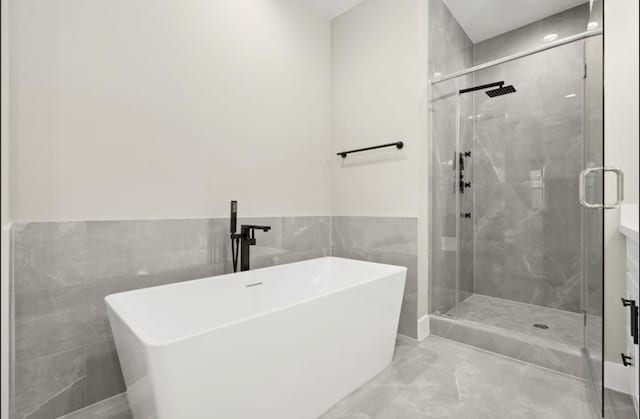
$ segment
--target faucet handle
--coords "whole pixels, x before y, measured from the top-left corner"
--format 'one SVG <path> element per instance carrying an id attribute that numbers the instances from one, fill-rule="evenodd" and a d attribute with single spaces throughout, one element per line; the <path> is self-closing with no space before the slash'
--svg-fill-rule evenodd
<path id="1" fill-rule="evenodd" d="M 246 231 L 251 230 L 249 231 L 261 230 L 265 232 L 269 231 L 271 228 L 271 226 L 250 225 L 243 225 L 242 224 L 241 229 Z"/>

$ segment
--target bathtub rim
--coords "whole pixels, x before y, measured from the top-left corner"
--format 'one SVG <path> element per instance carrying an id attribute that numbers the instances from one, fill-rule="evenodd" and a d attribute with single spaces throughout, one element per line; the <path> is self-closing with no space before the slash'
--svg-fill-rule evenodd
<path id="1" fill-rule="evenodd" d="M 106 295 L 104 299 L 109 314 L 115 315 L 118 319 L 145 347 L 158 349 L 172 345 L 232 326 L 292 308 L 308 302 L 321 299 L 349 290 L 356 288 L 395 274 L 404 273 L 403 284 L 403 291 L 406 284 L 406 278 L 407 268 L 403 266 L 332 256 L 311 259 L 256 269 L 252 271 L 260 271 L 276 269 L 291 265 L 302 264 L 306 262 L 321 260 L 346 260 L 354 262 L 392 267 L 398 269 L 384 276 L 376 276 L 354 284 L 311 297 L 302 299 L 265 311 L 257 313 L 218 325 L 170 339 L 160 339 L 142 331 L 142 327 L 132 328 L 131 323 L 140 325 L 137 321 L 127 321 L 126 308 L 117 299 L 117 295 L 142 292 L 151 288 L 170 287 L 180 286 L 188 282 L 218 279 L 236 274 L 232 273 L 149 287 Z"/>

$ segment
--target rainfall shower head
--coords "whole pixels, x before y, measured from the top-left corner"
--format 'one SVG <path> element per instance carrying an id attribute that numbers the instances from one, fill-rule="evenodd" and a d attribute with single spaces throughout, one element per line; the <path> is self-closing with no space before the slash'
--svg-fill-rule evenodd
<path id="1" fill-rule="evenodd" d="M 508 94 L 516 92 L 514 85 L 509 85 L 505 86 L 505 81 L 497 81 L 490 83 L 476 86 L 459 90 L 459 94 L 463 94 L 477 91 L 486 89 L 485 93 L 491 98 Z M 487 89 L 492 89 L 490 90 L 486 90 Z"/>
<path id="2" fill-rule="evenodd" d="M 509 85 L 505 86 L 502 85 L 496 89 L 488 90 L 485 92 L 488 96 L 492 98 L 516 92 L 516 90 L 514 86 L 513 85 Z"/>

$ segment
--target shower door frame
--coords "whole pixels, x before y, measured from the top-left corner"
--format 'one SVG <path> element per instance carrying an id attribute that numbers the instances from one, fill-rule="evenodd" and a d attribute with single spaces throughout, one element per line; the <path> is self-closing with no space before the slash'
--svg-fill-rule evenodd
<path id="1" fill-rule="evenodd" d="M 605 203 L 605 193 L 604 170 L 597 181 L 601 188 L 595 188 L 601 195 L 603 206 L 598 209 L 590 207 L 582 202 L 582 196 L 579 196 L 581 207 L 581 243 L 583 255 L 583 260 L 581 265 L 582 273 L 584 323 L 583 344 L 581 350 L 585 371 L 585 377 L 592 400 L 592 406 L 599 417 L 605 418 L 605 384 L 604 380 L 605 372 L 605 260 L 604 253 L 605 249 L 604 218 L 606 208 Z M 588 281 L 587 272 L 588 254 L 589 234 L 587 230 L 588 218 L 592 211 L 599 211 L 600 230 L 600 249 L 601 263 L 599 277 L 602 289 L 602 294 L 600 299 L 601 319 L 602 324 L 600 330 L 600 366 L 594 365 L 588 343 Z M 589 108 L 589 97 L 588 76 L 592 71 L 589 66 L 588 54 L 587 50 L 590 39 L 585 39 L 583 44 L 584 52 L 584 80 L 583 89 L 584 127 L 583 131 L 584 145 L 582 158 L 585 169 L 589 165 L 590 145 L 589 139 L 590 133 L 588 120 L 590 115 Z M 605 161 L 605 144 L 604 125 L 605 117 L 604 108 L 605 104 L 604 97 L 604 31 L 601 38 L 602 43 L 600 54 L 601 62 L 597 63 L 601 67 L 600 90 L 601 107 L 600 112 L 601 123 L 599 141 L 598 141 L 601 151 L 599 166 L 604 167 Z M 582 177 L 586 170 L 580 174 L 579 195 L 583 193 Z M 603 3 L 601 0 L 598 5 L 602 8 L 602 22 L 604 22 L 604 10 Z M 597 379 L 596 369 L 599 370 L 600 380 Z"/>

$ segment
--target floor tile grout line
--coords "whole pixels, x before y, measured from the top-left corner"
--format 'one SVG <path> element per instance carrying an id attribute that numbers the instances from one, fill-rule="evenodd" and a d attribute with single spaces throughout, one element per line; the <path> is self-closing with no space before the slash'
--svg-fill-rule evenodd
<path id="1" fill-rule="evenodd" d="M 71 388 L 80 381 L 85 379 L 86 375 L 84 373 L 83 376 L 73 382 L 69 385 L 53 395 L 46 400 L 39 406 L 30 412 L 24 415 L 23 418 L 25 419 L 32 415 L 37 411 L 47 404 L 49 402 L 60 395 L 64 392 Z M 84 388 L 84 384 L 83 382 L 83 386 Z"/>
<path id="2" fill-rule="evenodd" d="M 98 405 L 105 404 L 112 400 L 117 398 L 124 397 L 126 398 L 126 391 L 114 395 L 104 399 L 83 407 L 74 411 L 66 413 L 62 416 L 61 416 L 56 419 L 61 419 L 69 416 L 70 415 L 80 413 L 84 411 L 89 410 L 94 408 Z"/>

